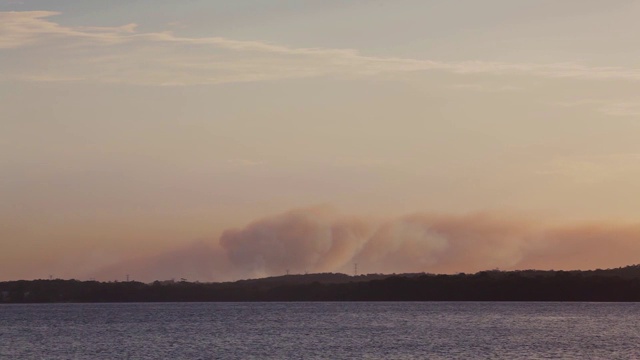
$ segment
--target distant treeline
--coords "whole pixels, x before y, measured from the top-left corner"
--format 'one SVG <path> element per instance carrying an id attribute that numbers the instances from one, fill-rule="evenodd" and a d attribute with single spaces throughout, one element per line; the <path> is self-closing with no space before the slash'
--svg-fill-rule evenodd
<path id="1" fill-rule="evenodd" d="M 640 301 L 640 264 L 616 269 L 585 271 L 486 271 L 473 274 L 442 275 L 420 274 L 350 276 L 342 274 L 325 274 L 291 275 L 233 282 L 213 283 L 158 281 L 148 284 L 134 281 L 122 282 L 108 282 L 65 280 L 41 280 L 0 282 L 0 302 L 9 303 L 96 302 L 199 302 L 222 301 Z"/>

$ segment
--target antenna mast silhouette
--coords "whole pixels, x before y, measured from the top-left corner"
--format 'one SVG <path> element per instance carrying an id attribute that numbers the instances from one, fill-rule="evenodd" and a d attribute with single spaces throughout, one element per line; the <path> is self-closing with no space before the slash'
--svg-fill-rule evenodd
<path id="1" fill-rule="evenodd" d="M 356 263 L 354 263 L 354 276 L 358 276 L 358 264 Z"/>

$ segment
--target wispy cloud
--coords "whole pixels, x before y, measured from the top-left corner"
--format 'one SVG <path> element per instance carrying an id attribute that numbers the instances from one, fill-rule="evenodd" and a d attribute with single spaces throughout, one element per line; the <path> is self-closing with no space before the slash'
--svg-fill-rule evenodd
<path id="1" fill-rule="evenodd" d="M 234 166 L 239 166 L 243 167 L 256 166 L 266 164 L 264 163 L 266 162 L 262 161 L 247 159 L 231 159 L 227 160 L 227 163 Z"/>
<path id="2" fill-rule="evenodd" d="M 640 117 L 640 102 L 612 102 L 614 103 L 607 104 L 601 107 L 600 111 L 608 115 L 615 116 L 627 116 Z"/>
<path id="3" fill-rule="evenodd" d="M 593 107 L 597 111 L 603 114 L 611 116 L 630 117 L 640 117 L 640 101 L 612 99 L 582 99 L 578 100 L 558 103 L 560 106 L 567 107 L 583 107 L 581 106 Z"/>
<path id="4" fill-rule="evenodd" d="M 613 67 L 594 67 L 573 63 L 559 63 L 547 64 L 474 61 L 450 62 L 406 58 L 367 56 L 353 49 L 311 48 L 290 47 L 257 41 L 244 41 L 218 37 L 205 37 L 199 38 L 179 36 L 172 32 L 138 32 L 134 23 L 116 27 L 88 27 L 66 26 L 50 20 L 60 13 L 47 11 L 24 12 L 0 12 L 0 50 L 8 56 L 19 50 L 28 50 L 45 59 L 46 63 L 29 61 L 10 67 L 5 66 L 0 73 L 1 77 L 32 81 L 39 79 L 46 81 L 80 79 L 85 81 L 127 83 L 151 85 L 185 85 L 264 81 L 269 80 L 326 76 L 369 76 L 378 74 L 420 71 L 441 71 L 460 74 L 516 74 L 556 78 L 568 78 L 590 80 L 617 80 L 640 81 L 640 69 Z"/>
<path id="5" fill-rule="evenodd" d="M 548 163 L 546 167 L 536 172 L 540 175 L 545 175 L 560 176 L 569 179 L 573 182 L 579 184 L 597 184 L 629 174 L 631 172 L 636 172 L 640 171 L 640 153 L 621 153 L 608 155 L 578 158 L 574 157 L 569 157 L 557 158 Z"/>
<path id="6" fill-rule="evenodd" d="M 461 90 L 481 92 L 495 93 L 502 92 L 510 92 L 523 90 L 523 88 L 511 85 L 497 85 L 487 84 L 467 83 L 462 84 L 455 84 L 451 86 L 452 89 Z"/>
<path id="7" fill-rule="evenodd" d="M 0 12 L 0 49 L 15 48 L 30 45 L 53 38 L 74 38 L 111 43 L 126 41 L 126 37 L 121 36 L 124 33 L 133 33 L 136 24 L 131 24 L 119 27 L 66 27 L 45 19 L 60 14 L 59 12 L 47 11 L 28 11 L 26 12 Z"/>

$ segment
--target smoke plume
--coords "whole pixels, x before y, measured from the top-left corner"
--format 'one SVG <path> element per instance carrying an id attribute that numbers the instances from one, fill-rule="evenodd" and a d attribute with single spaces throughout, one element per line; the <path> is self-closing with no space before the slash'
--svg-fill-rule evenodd
<path id="1" fill-rule="evenodd" d="M 225 230 L 217 241 L 201 242 L 151 258 L 132 260 L 98 272 L 99 277 L 109 277 L 114 271 L 136 273 L 139 280 L 182 278 L 216 281 L 310 272 L 339 272 L 352 273 L 356 262 L 361 273 L 394 273 L 417 272 L 446 273 L 469 272 L 491 269 L 585 269 L 614 267 L 637 263 L 640 256 L 640 224 L 632 224 L 599 222 L 559 225 L 492 213 L 460 215 L 416 214 L 394 218 L 376 218 L 343 216 L 325 208 L 308 208 L 295 210 L 258 220 L 242 228 Z"/>

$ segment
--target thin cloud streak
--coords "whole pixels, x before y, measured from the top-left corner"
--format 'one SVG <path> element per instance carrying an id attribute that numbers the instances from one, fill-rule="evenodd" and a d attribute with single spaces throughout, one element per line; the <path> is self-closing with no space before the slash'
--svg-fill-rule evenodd
<path id="1" fill-rule="evenodd" d="M 608 116 L 623 117 L 636 117 L 640 116 L 640 102 L 636 99 L 623 100 L 617 99 L 580 99 L 580 100 L 560 102 L 556 103 L 562 107 L 573 108 L 585 106 L 588 107 L 592 107 L 597 111 Z"/>
<path id="2" fill-rule="evenodd" d="M 126 41 L 126 37 L 122 36 L 122 34 L 134 32 L 136 25 L 130 24 L 118 27 L 66 27 L 51 21 L 45 19 L 49 17 L 60 15 L 60 12 L 48 11 L 28 11 L 24 12 L 0 12 L 0 49 L 15 48 L 36 44 L 39 42 L 44 41 L 53 37 L 66 38 L 74 38 L 85 39 L 107 43 L 115 43 Z"/>
<path id="3" fill-rule="evenodd" d="M 459 74 L 515 74 L 553 78 L 568 78 L 586 80 L 615 80 L 640 81 L 640 69 L 613 67 L 594 67 L 573 63 L 557 63 L 547 64 L 474 61 L 452 62 L 389 57 L 364 56 L 354 49 L 310 48 L 296 48 L 256 41 L 242 41 L 219 37 L 190 38 L 178 36 L 171 32 L 136 32 L 136 23 L 115 27 L 72 27 L 62 25 L 48 19 L 60 13 L 47 11 L 24 12 L 0 12 L 0 50 L 8 54 L 19 49 L 37 50 L 45 46 L 49 60 L 47 72 L 38 65 L 24 65 L 17 69 L 5 68 L 4 78 L 32 81 L 39 79 L 46 81 L 77 79 L 90 82 L 123 83 L 167 86 L 233 83 L 327 76 L 371 76 L 386 73 L 396 73 L 420 71 L 441 71 Z"/>

